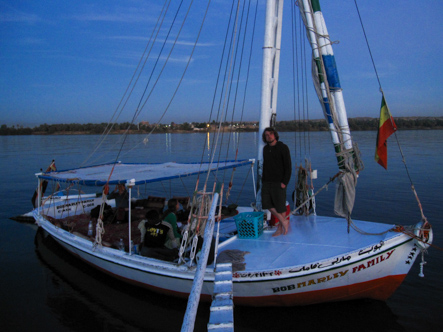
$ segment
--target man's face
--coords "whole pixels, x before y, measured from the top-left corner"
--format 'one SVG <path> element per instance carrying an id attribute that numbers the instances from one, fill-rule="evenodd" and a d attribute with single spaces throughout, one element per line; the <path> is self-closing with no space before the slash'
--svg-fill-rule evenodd
<path id="1" fill-rule="evenodd" d="M 267 143 L 273 143 L 275 141 L 275 137 L 274 132 L 268 131 L 266 131 L 265 134 L 265 138 Z"/>

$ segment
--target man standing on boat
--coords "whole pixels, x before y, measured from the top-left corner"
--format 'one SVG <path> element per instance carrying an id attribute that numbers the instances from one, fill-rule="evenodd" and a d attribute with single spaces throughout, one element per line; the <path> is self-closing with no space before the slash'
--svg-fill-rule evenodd
<path id="1" fill-rule="evenodd" d="M 262 187 L 262 203 L 263 209 L 268 209 L 279 221 L 277 230 L 272 236 L 287 235 L 289 228 L 289 220 L 286 214 L 286 189 L 290 179 L 292 169 L 290 152 L 288 146 L 279 141 L 279 135 L 275 129 L 268 127 L 263 131 L 262 139 L 266 144 L 263 149 L 263 164 Z"/>

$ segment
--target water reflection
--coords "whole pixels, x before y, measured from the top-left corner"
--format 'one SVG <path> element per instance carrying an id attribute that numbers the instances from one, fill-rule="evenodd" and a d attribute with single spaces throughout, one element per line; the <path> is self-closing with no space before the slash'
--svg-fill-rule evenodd
<path id="1" fill-rule="evenodd" d="M 167 154 L 171 154 L 172 150 L 172 134 L 170 133 L 166 133 L 165 142 L 166 143 L 165 148 Z"/>
<path id="2" fill-rule="evenodd" d="M 47 277 L 47 297 L 46 304 L 61 320 L 64 325 L 75 331 L 95 330 L 100 331 L 109 330 L 136 331 L 140 330 L 171 331 L 179 331 L 187 304 L 185 300 L 162 296 L 121 282 L 99 272 L 72 256 L 63 249 L 40 228 L 35 235 L 36 254 L 46 268 Z M 205 329 L 209 317 L 209 310 L 206 318 L 204 314 L 196 320 L 196 328 Z"/>
<path id="3" fill-rule="evenodd" d="M 210 133 L 208 130 L 206 139 L 207 143 L 207 150 L 209 154 L 210 151 Z"/>

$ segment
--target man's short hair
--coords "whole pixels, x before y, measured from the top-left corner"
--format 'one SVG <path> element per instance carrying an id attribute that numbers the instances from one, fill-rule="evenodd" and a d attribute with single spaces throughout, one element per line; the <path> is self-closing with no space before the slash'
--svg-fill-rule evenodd
<path id="1" fill-rule="evenodd" d="M 147 212 L 145 216 L 148 221 L 151 222 L 156 223 L 158 222 L 160 218 L 159 213 L 157 210 L 151 210 Z"/>

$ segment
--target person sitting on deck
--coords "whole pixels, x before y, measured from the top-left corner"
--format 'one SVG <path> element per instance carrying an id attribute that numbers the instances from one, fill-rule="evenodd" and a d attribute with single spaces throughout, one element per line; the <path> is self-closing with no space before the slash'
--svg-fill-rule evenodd
<path id="1" fill-rule="evenodd" d="M 119 184 L 115 187 L 114 191 L 107 196 L 107 200 L 115 199 L 116 210 L 115 214 L 115 218 L 114 218 L 117 223 L 127 223 L 129 218 L 129 195 L 124 184 Z"/>
<path id="2" fill-rule="evenodd" d="M 172 249 L 166 247 L 165 244 L 167 240 L 175 241 L 172 229 L 170 225 L 161 221 L 158 211 L 154 210 L 149 210 L 146 215 L 147 221 L 143 221 L 146 231 L 146 233 L 141 235 L 143 239 L 142 248 L 139 253 L 143 256 L 164 260 L 168 261 L 172 261 L 178 257 L 178 249 L 174 248 Z"/>
<path id="3" fill-rule="evenodd" d="M 165 243 L 166 247 L 170 248 L 174 248 L 178 246 L 178 245 L 181 241 L 182 236 L 178 229 L 177 222 L 177 218 L 176 214 L 179 208 L 179 203 L 177 199 L 173 198 L 168 201 L 168 208 L 163 214 L 163 222 L 170 224 L 174 235 L 174 240 L 172 241 L 168 240 L 166 244 Z"/>

